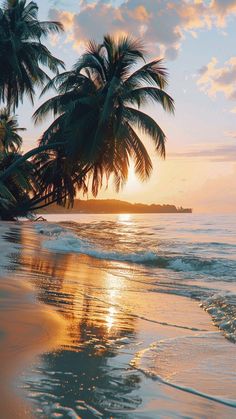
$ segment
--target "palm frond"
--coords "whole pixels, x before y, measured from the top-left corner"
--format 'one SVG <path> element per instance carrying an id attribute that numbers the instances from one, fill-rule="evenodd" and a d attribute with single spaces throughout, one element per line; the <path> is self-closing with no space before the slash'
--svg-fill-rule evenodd
<path id="1" fill-rule="evenodd" d="M 128 142 L 130 149 L 130 153 L 135 165 L 135 172 L 141 181 L 145 181 L 151 176 L 152 170 L 153 169 L 151 159 L 148 153 L 146 148 L 141 140 L 137 134 L 132 127 L 128 124 L 127 123 L 129 135 L 127 137 L 126 141 Z"/>
<path id="2" fill-rule="evenodd" d="M 146 105 L 150 103 L 151 100 L 154 104 L 158 103 L 162 106 L 164 110 L 170 113 L 174 113 L 175 108 L 174 107 L 174 99 L 163 90 L 155 87 L 144 86 L 146 87 L 142 87 L 128 91 L 123 95 L 123 100 L 128 103 L 138 106 L 138 107 Z"/>
<path id="3" fill-rule="evenodd" d="M 18 124 L 17 118 L 16 116 L 10 115 L 9 110 L 10 109 L 4 108 L 0 110 L 0 148 L 5 152 L 13 151 L 17 152 L 20 148 L 22 144 L 22 137 L 18 134 L 20 130 L 21 131 L 25 131 L 25 128 L 20 128 Z"/>
<path id="4" fill-rule="evenodd" d="M 139 110 L 128 107 L 124 107 L 124 115 L 130 123 L 131 125 L 135 126 L 142 132 L 147 135 L 154 141 L 156 149 L 161 156 L 165 158 L 165 147 L 166 137 L 163 131 L 153 118 L 143 112 Z"/>
<path id="5" fill-rule="evenodd" d="M 107 76 L 106 75 L 106 69 L 104 65 L 103 61 L 100 56 L 100 59 L 95 55 L 88 53 L 86 53 L 82 55 L 82 56 L 73 67 L 74 70 L 77 74 L 84 70 L 89 69 L 92 75 L 97 78 L 98 74 L 99 75 L 101 84 L 103 84 L 106 80 Z"/>
<path id="6" fill-rule="evenodd" d="M 5 103 L 14 110 L 18 107 L 25 94 L 29 96 L 32 102 L 35 95 L 35 87 L 41 86 L 42 87 L 49 81 L 49 77 L 45 70 L 48 69 L 57 75 L 59 68 L 64 68 L 64 63 L 60 60 L 52 55 L 48 49 L 42 42 L 42 37 L 46 37 L 51 33 L 60 33 L 63 29 L 61 23 L 55 22 L 40 22 L 38 19 L 38 7 L 36 2 L 30 1 L 27 5 L 25 0 L 10 0 L 5 2 L 0 14 L 0 100 Z"/>
<path id="7" fill-rule="evenodd" d="M 139 87 L 144 83 L 147 83 L 151 85 L 155 84 L 157 86 L 161 89 L 163 89 L 167 86 L 168 82 L 168 74 L 166 68 L 162 66 L 163 59 L 159 59 L 148 63 L 143 66 L 135 71 L 125 80 L 124 85 L 125 88 L 132 87 L 134 88 Z"/>

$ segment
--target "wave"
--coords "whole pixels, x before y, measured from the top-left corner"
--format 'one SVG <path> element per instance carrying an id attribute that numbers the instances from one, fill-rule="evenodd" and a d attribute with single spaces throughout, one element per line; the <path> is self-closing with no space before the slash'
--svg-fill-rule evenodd
<path id="1" fill-rule="evenodd" d="M 232 389 L 232 382 L 230 362 L 226 363 L 223 367 L 221 362 L 224 358 L 225 346 L 224 342 L 219 342 L 218 335 L 214 332 L 207 332 L 204 334 L 196 334 L 164 339 L 157 342 L 153 342 L 150 346 L 136 353 L 130 364 L 131 367 L 138 370 L 147 376 L 160 383 L 176 389 L 229 407 L 236 408 L 236 404 L 235 395 Z M 215 343 L 219 349 L 217 365 L 220 369 L 225 368 L 225 396 L 218 394 L 215 384 L 210 388 L 206 385 L 208 372 L 208 362 L 211 357 L 211 352 L 213 347 L 213 353 L 216 349 L 214 347 Z M 190 372 L 193 369 L 195 376 L 199 378 L 196 384 L 199 388 L 192 387 L 193 382 Z M 182 377 L 189 385 L 182 385 Z M 231 347 L 231 355 L 235 355 L 234 351 Z M 173 364 L 175 365 L 175 372 L 173 375 Z M 206 387 L 209 393 L 204 392 Z M 194 343 L 197 339 L 197 345 Z M 205 349 L 209 348 L 209 352 Z M 214 391 L 215 394 L 210 394 Z M 166 356 L 168 360 L 166 363 Z"/>
<path id="2" fill-rule="evenodd" d="M 236 401 L 231 400 L 213 396 L 209 394 L 202 392 L 199 391 L 193 388 L 184 386 L 182 385 L 178 385 L 167 380 L 162 379 L 161 377 L 157 375 L 146 370 L 139 368 L 135 368 L 137 369 L 141 372 L 150 377 L 161 383 L 173 388 L 198 396 L 199 396 L 208 400 L 234 408 L 236 408 Z"/>
<path id="3" fill-rule="evenodd" d="M 200 273 L 210 275 L 214 275 L 214 277 L 229 277 L 230 280 L 235 278 L 236 266 L 236 261 L 223 258 L 207 258 L 188 255 L 182 255 L 162 252 L 159 254 L 154 251 L 141 251 L 133 252 L 126 248 L 124 252 L 102 248 L 100 242 L 99 244 L 88 241 L 87 239 L 78 237 L 75 233 L 69 231 L 59 225 L 50 225 L 46 227 L 37 224 L 36 228 L 38 232 L 49 238 L 48 240 L 44 240 L 43 246 L 49 250 L 66 253 L 74 253 L 83 254 L 100 259 L 143 264 L 152 267 L 164 269 L 169 269 L 178 272 L 189 272 Z M 105 241 L 105 246 L 108 244 Z"/>
<path id="4" fill-rule="evenodd" d="M 205 299 L 201 302 L 201 306 L 210 314 L 213 319 L 214 324 L 224 333 L 225 337 L 232 341 L 232 342 L 236 343 L 236 295 L 228 294 L 223 295 L 221 294 L 215 294 Z"/>

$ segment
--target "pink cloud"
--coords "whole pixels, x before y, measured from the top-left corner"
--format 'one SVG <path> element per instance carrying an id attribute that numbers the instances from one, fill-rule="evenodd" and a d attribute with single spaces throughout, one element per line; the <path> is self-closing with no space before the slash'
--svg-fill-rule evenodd
<path id="1" fill-rule="evenodd" d="M 232 100 L 236 100 L 236 55 L 228 60 L 220 67 L 217 60 L 214 56 L 210 62 L 199 71 L 200 76 L 197 83 L 201 90 L 211 97 L 215 97 L 219 93 L 223 94 L 226 98 Z M 235 112 L 235 109 L 233 108 L 232 112 Z"/>
<path id="2" fill-rule="evenodd" d="M 94 39 L 100 41 L 105 33 L 117 34 L 122 33 L 130 34 L 136 37 L 144 38 L 147 44 L 150 44 L 157 53 L 166 54 L 168 58 L 175 59 L 184 37 L 187 32 L 196 37 L 196 31 L 200 29 L 208 29 L 213 26 L 220 27 L 224 26 L 227 21 L 227 17 L 232 13 L 236 13 L 236 0 L 223 0 L 225 1 L 213 0 L 210 2 L 203 0 L 163 0 L 125 0 L 119 7 L 114 5 L 111 1 L 105 0 L 94 0 L 94 3 L 81 2 L 79 11 L 72 14 L 66 11 L 62 11 L 58 9 L 51 9 L 50 13 L 50 17 L 59 19 L 64 23 L 66 30 L 70 31 L 70 38 L 75 48 L 82 44 L 88 39 Z"/>

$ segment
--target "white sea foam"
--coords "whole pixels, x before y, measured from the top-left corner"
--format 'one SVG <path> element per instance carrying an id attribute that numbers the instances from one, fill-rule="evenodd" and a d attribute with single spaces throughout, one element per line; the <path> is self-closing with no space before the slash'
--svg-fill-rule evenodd
<path id="1" fill-rule="evenodd" d="M 181 385 L 179 385 L 164 379 L 156 374 L 146 369 L 136 367 L 136 370 L 137 369 L 142 372 L 146 375 L 159 382 L 170 387 L 198 396 L 202 398 L 216 402 L 223 405 L 231 407 L 236 408 L 236 400 L 230 400 L 226 398 L 222 398 L 213 396 L 210 394 L 205 393 L 197 390 L 193 388 Z"/>
<path id="2" fill-rule="evenodd" d="M 75 253 L 84 254 L 100 259 L 138 263 L 152 262 L 157 261 L 157 254 L 150 252 L 142 252 L 134 254 L 124 254 L 117 252 L 105 251 L 101 249 L 95 249 L 92 245 L 87 242 L 76 237 L 71 234 L 64 234 L 63 238 L 59 238 L 56 240 L 48 240 L 44 242 L 45 248 L 56 251 L 67 252 L 71 252 Z"/>
<path id="3" fill-rule="evenodd" d="M 83 254 L 100 259 L 119 261 L 150 265 L 155 267 L 173 270 L 179 272 L 196 272 L 215 275 L 217 276 L 228 275 L 232 270 L 235 276 L 236 262 L 211 258 L 206 258 L 187 255 L 178 255 L 170 253 L 158 253 L 158 251 L 150 251 L 142 249 L 142 250 L 134 252 L 133 249 L 122 251 L 111 250 L 108 248 L 101 247 L 101 243 L 93 242 L 81 237 L 67 229 L 59 225 L 47 224 L 37 224 L 36 228 L 38 232 L 46 237 L 43 243 L 43 246 L 48 249 L 54 251 L 68 253 L 78 253 Z M 104 242 L 105 246 L 107 244 L 105 240 Z"/>
<path id="4" fill-rule="evenodd" d="M 209 297 L 202 301 L 201 305 L 212 317 L 214 322 L 223 332 L 227 338 L 236 343 L 236 296 L 228 293 L 220 293 Z"/>
<path id="5" fill-rule="evenodd" d="M 235 347 L 229 346 L 217 333 L 207 332 L 204 334 L 198 333 L 194 335 L 180 336 L 155 342 L 137 353 L 131 362 L 131 366 L 160 383 L 171 387 L 197 396 L 209 400 L 231 407 L 236 408 L 236 402 L 234 388 L 234 376 L 232 376 L 232 366 L 231 362 L 235 362 L 236 358 Z M 213 365 L 215 376 L 225 376 L 225 382 L 217 381 L 208 378 L 213 376 L 212 367 Z M 230 358 L 225 361 L 225 356 L 226 350 Z M 190 372 L 194 371 L 194 375 Z"/>

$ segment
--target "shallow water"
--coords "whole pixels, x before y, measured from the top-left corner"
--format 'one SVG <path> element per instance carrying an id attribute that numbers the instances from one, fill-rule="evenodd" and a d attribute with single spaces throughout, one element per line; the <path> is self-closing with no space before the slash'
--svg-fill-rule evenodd
<path id="1" fill-rule="evenodd" d="M 149 278 L 154 287 L 152 292 L 169 292 L 194 298 L 201 301 L 203 306 L 212 316 L 215 322 L 224 332 L 229 339 L 236 342 L 236 216 L 228 215 L 217 215 L 213 216 L 205 215 L 183 214 L 172 215 L 158 214 L 128 215 L 80 215 L 74 215 L 74 222 L 65 222 L 58 226 L 50 225 L 45 229 L 40 224 L 35 228 L 49 239 L 44 241 L 44 246 L 48 249 L 62 252 L 84 254 L 99 259 L 129 263 L 136 270 L 135 281 L 141 275 L 146 283 Z M 63 216 L 57 215 L 59 221 Z"/>
<path id="2" fill-rule="evenodd" d="M 162 215 L 111 216 L 77 215 L 72 222 L 63 221 L 63 216 L 57 216 L 63 223 L 55 224 L 38 223 L 34 226 L 13 227 L 3 238 L 21 247 L 21 251 L 12 253 L 10 259 L 15 281 L 23 280 L 35 285 L 37 301 L 56 311 L 66 323 L 66 331 L 55 350 L 42 354 L 21 376 L 21 386 L 32 403 L 35 416 L 41 418 L 94 418 L 98 417 L 137 418 L 234 418 L 236 413 L 236 378 L 235 315 L 236 244 L 234 239 L 236 219 L 222 216 L 213 217 L 190 214 Z M 220 328 L 212 325 L 212 319 Z"/>

